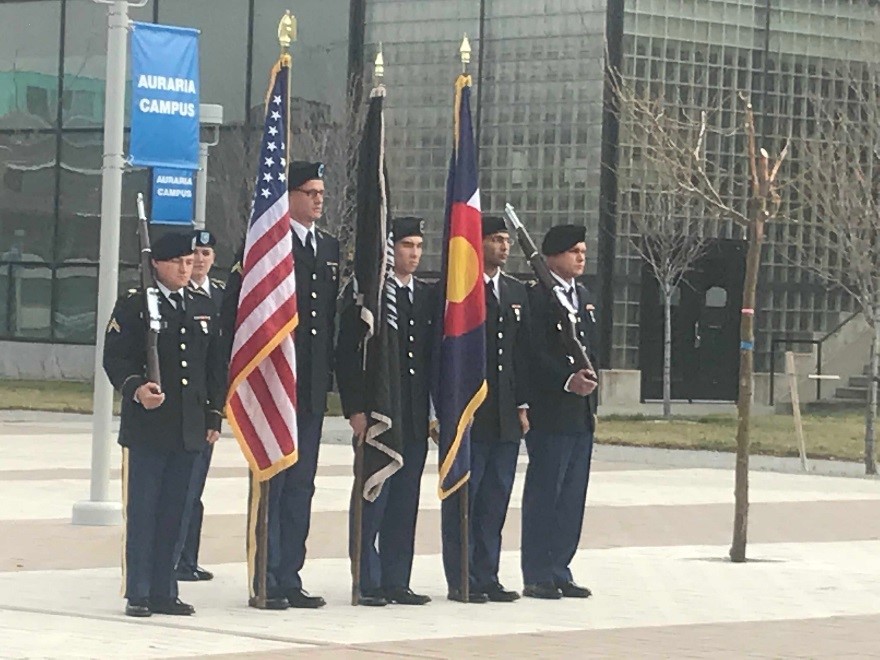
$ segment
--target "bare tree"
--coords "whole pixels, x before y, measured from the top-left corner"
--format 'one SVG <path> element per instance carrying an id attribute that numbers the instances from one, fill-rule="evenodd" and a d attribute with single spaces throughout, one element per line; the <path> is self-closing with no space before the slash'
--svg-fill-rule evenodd
<path id="1" fill-rule="evenodd" d="M 663 347 L 663 417 L 671 417 L 672 314 L 672 303 L 674 294 L 687 274 L 709 247 L 711 240 L 705 237 L 705 228 L 702 219 L 694 218 L 687 206 L 679 205 L 675 192 L 647 190 L 645 194 L 646 206 L 643 212 L 632 213 L 630 217 L 633 232 L 630 236 L 630 244 L 648 266 L 658 284 L 663 306 L 664 324 Z"/>
<path id="2" fill-rule="evenodd" d="M 873 330 L 870 364 L 871 377 L 865 416 L 864 464 L 867 474 L 877 474 L 875 437 L 880 371 L 880 178 L 880 78 L 875 66 L 865 65 L 845 73 L 849 82 L 847 100 L 839 103 L 817 100 L 816 105 L 820 108 L 815 133 L 799 141 L 797 147 L 804 165 L 803 184 L 796 188 L 809 212 L 809 226 L 800 227 L 805 235 L 798 254 L 800 263 L 825 281 L 846 291 L 856 302 Z"/>
<path id="3" fill-rule="evenodd" d="M 723 102 L 710 103 L 708 99 L 691 99 L 691 104 L 681 103 L 633 86 L 617 72 L 612 70 L 610 75 L 623 130 L 630 131 L 633 142 L 641 148 L 643 157 L 650 165 L 651 174 L 662 188 L 706 211 L 739 225 L 747 233 L 748 243 L 740 332 L 741 347 L 737 415 L 734 528 L 730 556 L 733 562 L 745 562 L 748 521 L 748 481 L 754 358 L 754 313 L 761 253 L 766 224 L 778 215 L 781 202 L 776 178 L 789 150 L 787 143 L 773 163 L 766 149 L 758 149 L 752 106 L 747 95 L 739 93 L 739 103 L 729 111 L 737 117 L 732 126 L 725 127 L 709 109 L 723 106 Z M 728 151 L 742 154 L 731 170 L 726 170 L 720 160 L 707 156 L 720 153 L 719 145 L 732 139 Z M 697 101 L 697 110 L 687 109 Z"/>

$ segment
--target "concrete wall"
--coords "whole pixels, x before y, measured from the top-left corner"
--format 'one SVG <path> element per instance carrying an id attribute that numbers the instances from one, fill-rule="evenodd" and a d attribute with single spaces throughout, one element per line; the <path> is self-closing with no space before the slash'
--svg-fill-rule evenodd
<path id="1" fill-rule="evenodd" d="M 0 377 L 5 378 L 44 380 L 74 380 L 91 381 L 94 375 L 94 346 L 0 341 Z"/>

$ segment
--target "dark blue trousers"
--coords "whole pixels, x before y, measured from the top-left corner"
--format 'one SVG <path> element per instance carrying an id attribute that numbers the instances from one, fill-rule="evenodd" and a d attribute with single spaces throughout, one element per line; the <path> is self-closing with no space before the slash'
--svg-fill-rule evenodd
<path id="1" fill-rule="evenodd" d="M 198 558 L 200 543 L 201 529 L 204 516 L 204 507 L 202 498 L 213 452 L 214 444 L 206 446 L 202 451 L 195 455 L 180 534 L 175 550 L 176 566 L 178 570 L 192 572 L 198 567 Z"/>
<path id="2" fill-rule="evenodd" d="M 159 600 L 176 598 L 178 593 L 174 570 L 174 550 L 179 536 L 195 454 L 181 450 L 177 451 L 160 450 L 146 445 L 136 445 L 129 448 L 126 471 L 125 597 L 131 600 Z"/>
<path id="3" fill-rule="evenodd" d="M 267 574 L 267 597 L 282 597 L 289 590 L 302 588 L 300 573 L 304 564 L 306 553 L 306 540 L 309 532 L 312 500 L 315 490 L 315 480 L 324 415 L 312 413 L 298 413 L 298 459 L 296 463 L 271 479 L 269 485 Z"/>
<path id="4" fill-rule="evenodd" d="M 519 443 L 505 442 L 479 442 L 471 441 L 471 474 L 468 482 L 469 494 L 469 573 L 471 586 L 477 589 L 484 588 L 498 581 L 502 533 L 515 477 Z M 449 589 L 461 589 L 461 567 L 460 495 L 456 493 L 441 503 L 442 548 L 444 568 Z"/>
<path id="5" fill-rule="evenodd" d="M 558 584 L 573 580 L 569 565 L 577 549 L 582 528 L 593 444 L 593 432 L 574 434 L 555 434 L 532 430 L 526 436 L 529 461 L 525 479 L 522 509 L 521 565 L 525 584 L 552 583 Z"/>
<path id="6" fill-rule="evenodd" d="M 385 482 L 378 497 L 372 502 L 364 501 L 363 506 L 360 589 L 362 593 L 376 592 L 380 589 L 409 588 L 414 552 L 415 531 L 419 504 L 420 484 L 427 456 L 427 440 L 405 443 L 403 450 L 403 467 Z M 359 495 L 353 492 L 349 518 L 350 557 L 354 555 L 354 497 Z"/>

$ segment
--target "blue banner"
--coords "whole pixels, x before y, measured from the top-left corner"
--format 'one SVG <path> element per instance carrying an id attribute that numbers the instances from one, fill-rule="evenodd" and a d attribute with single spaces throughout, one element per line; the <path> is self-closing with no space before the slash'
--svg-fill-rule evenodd
<path id="1" fill-rule="evenodd" d="M 132 102 L 130 148 L 130 163 L 136 166 L 172 167 L 193 170 L 198 169 L 199 117 L 199 83 L 198 30 L 194 29 L 137 22 L 133 22 L 131 38 Z"/>
<path id="2" fill-rule="evenodd" d="M 195 171 L 187 170 L 160 168 L 153 168 L 152 184 L 151 222 L 156 223 L 192 225 L 193 221 L 193 210 L 195 190 Z"/>

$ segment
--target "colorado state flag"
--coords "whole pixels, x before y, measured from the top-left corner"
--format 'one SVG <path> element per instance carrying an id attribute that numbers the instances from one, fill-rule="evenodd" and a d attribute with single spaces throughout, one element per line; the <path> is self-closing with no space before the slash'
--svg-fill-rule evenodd
<path id="1" fill-rule="evenodd" d="M 485 377 L 486 364 L 484 327 L 486 318 L 480 201 L 470 105 L 471 76 L 460 75 L 455 84 L 454 144 L 447 184 L 447 196 L 440 289 L 443 310 L 438 332 L 439 336 L 433 399 L 439 424 L 440 477 L 439 497 L 445 499 L 467 482 L 470 472 L 470 426 L 476 410 L 486 397 L 487 387 Z"/>

